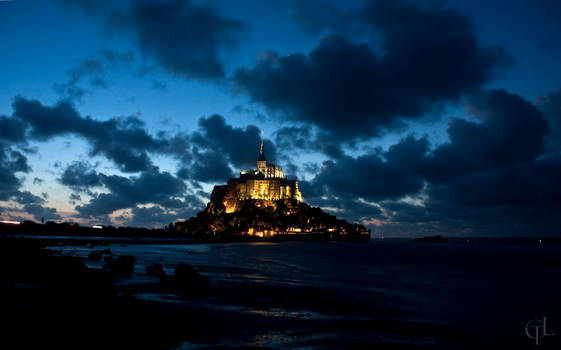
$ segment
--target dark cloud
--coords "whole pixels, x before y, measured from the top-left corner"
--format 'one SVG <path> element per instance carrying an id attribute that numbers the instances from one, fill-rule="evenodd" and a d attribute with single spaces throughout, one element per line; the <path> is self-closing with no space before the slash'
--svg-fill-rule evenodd
<path id="1" fill-rule="evenodd" d="M 104 72 L 104 68 L 102 68 L 102 63 L 98 60 L 88 59 L 83 61 L 75 68 L 68 71 L 69 80 L 64 83 L 55 85 L 54 88 L 57 93 L 62 96 L 72 100 L 75 99 L 80 99 L 88 92 L 77 84 L 86 76 L 90 76 L 90 85 L 97 87 L 101 87 L 105 88 L 107 85 L 102 75 Z"/>
<path id="2" fill-rule="evenodd" d="M 260 103 L 276 113 L 277 117 L 315 125 L 335 137 L 347 140 L 356 136 L 368 138 L 379 135 L 385 130 L 401 126 L 405 118 L 417 118 L 436 111 L 446 103 L 456 101 L 466 93 L 476 91 L 490 78 L 496 69 L 508 63 L 510 59 L 501 47 L 483 47 L 477 42 L 470 19 L 457 11 L 435 7 L 427 8 L 402 1 L 372 1 L 356 12 L 353 19 L 372 28 L 383 40 L 381 48 L 375 51 L 368 43 L 356 43 L 338 34 L 325 35 L 316 48 L 307 55 L 295 54 L 283 56 L 273 53 L 263 54 L 254 67 L 237 70 L 232 78 L 236 87 L 249 95 L 254 102 Z"/>
<path id="3" fill-rule="evenodd" d="M 230 167 L 227 159 L 224 153 L 212 151 L 200 153 L 196 150 L 194 154 L 195 156 L 195 160 L 189 168 L 181 168 L 178 172 L 178 176 L 187 179 L 203 182 L 224 182 L 233 176 L 233 173 Z"/>
<path id="4" fill-rule="evenodd" d="M 325 161 L 320 171 L 313 180 L 310 185 L 323 190 L 318 194 L 322 196 L 329 195 L 337 197 L 354 199 L 361 198 L 371 201 L 393 198 L 398 198 L 407 194 L 417 194 L 423 187 L 425 181 L 418 175 L 422 169 L 425 155 L 428 150 L 428 141 L 424 139 L 417 140 L 412 137 L 409 137 L 392 146 L 385 153 L 372 153 L 357 157 L 344 156 L 334 161 Z"/>
<path id="5" fill-rule="evenodd" d="M 88 140 L 91 146 L 90 155 L 103 155 L 114 162 L 124 171 L 131 172 L 148 169 L 151 165 L 151 161 L 148 155 L 148 151 L 155 151 L 162 147 L 164 142 L 156 139 L 149 135 L 144 127 L 144 123 L 135 116 L 131 116 L 123 118 L 113 118 L 106 121 L 98 121 L 88 116 L 82 117 L 76 110 L 72 104 L 66 101 L 61 101 L 52 107 L 43 105 L 38 100 L 29 100 L 22 97 L 16 97 L 13 104 L 13 117 L 27 124 L 29 128 L 28 134 L 31 139 L 46 141 L 60 135 L 73 134 L 83 137 Z"/>
<path id="6" fill-rule="evenodd" d="M 55 136 L 66 134 L 74 132 L 79 133 L 86 132 L 89 126 L 89 121 L 81 117 L 71 103 L 65 102 L 60 102 L 52 107 L 42 105 L 39 101 L 26 99 L 20 96 L 16 96 L 12 105 L 14 119 L 26 123 L 26 127 L 30 127 L 29 137 L 40 140 L 45 141 Z"/>
<path id="7" fill-rule="evenodd" d="M 561 152 L 561 87 L 550 93 L 539 97 L 538 98 L 538 106 L 549 121 L 552 131 L 546 138 L 547 148 L 550 152 Z"/>
<path id="8" fill-rule="evenodd" d="M 188 164 L 193 161 L 191 140 L 190 139 L 190 134 L 179 132 L 173 136 L 169 137 L 164 133 L 158 136 L 161 139 L 165 139 L 165 143 L 162 147 L 160 151 L 162 154 L 166 154 L 170 155 L 174 157 L 184 164 Z"/>
<path id="9" fill-rule="evenodd" d="M 489 169 L 471 172 L 458 176 L 445 183 L 432 183 L 428 193 L 430 201 L 445 201 L 450 202 L 465 209 L 476 208 L 476 209 L 502 207 L 520 208 L 532 214 L 546 213 L 551 210 L 558 211 L 561 207 L 558 202 L 561 197 L 561 186 L 554 180 L 561 170 L 560 156 L 541 159 L 533 162 L 527 162 L 514 165 L 506 165 L 493 167 Z M 502 210 L 500 215 L 506 215 L 506 211 Z"/>
<path id="10" fill-rule="evenodd" d="M 31 193 L 28 191 L 16 191 L 10 199 L 18 203 L 23 205 L 32 204 L 42 204 L 45 202 L 44 199 Z"/>
<path id="11" fill-rule="evenodd" d="M 1 117 L 0 122 L 9 132 L 0 134 L 0 200 L 11 200 L 23 206 L 21 210 L 37 218 L 61 219 L 53 208 L 44 207 L 45 200 L 27 191 L 20 191 L 24 181 L 18 174 L 30 172 L 26 155 L 17 149 L 32 150 L 26 145 L 32 141 L 46 142 L 60 136 L 74 135 L 85 139 L 90 146 L 90 155 L 101 155 L 114 162 L 122 171 L 139 172 L 137 176 L 106 175 L 97 171 L 96 166 L 84 161 L 73 162 L 61 172 L 59 182 L 75 191 L 69 198 L 74 205 L 79 217 L 92 219 L 100 223 L 110 223 L 109 215 L 120 209 L 135 208 L 140 205 L 155 205 L 161 208 L 166 219 L 172 215 L 185 219 L 204 206 L 197 196 L 187 194 L 187 186 L 183 180 L 153 166 L 149 155 L 155 154 L 172 156 L 181 162 L 180 175 L 194 186 L 200 186 L 200 182 L 222 182 L 234 175 L 231 167 L 254 166 L 260 143 L 260 130 L 252 124 L 242 129 L 228 125 L 222 116 L 201 118 L 198 130 L 188 133 L 179 132 L 170 137 L 164 133 L 158 133 L 155 137 L 149 134 L 143 122 L 136 116 L 113 118 L 101 122 L 88 116 L 82 116 L 70 101 L 61 101 L 52 106 L 43 105 L 39 101 L 16 97 L 13 103 L 13 114 L 9 117 Z M 268 160 L 274 160 L 276 152 L 273 142 L 266 141 Z M 62 168 L 60 161 L 54 161 L 54 168 Z M 81 199 L 80 192 L 87 194 L 90 199 Z M 35 178 L 34 183 L 40 183 L 43 179 Z M 136 224 L 142 219 L 137 216 Z"/>
<path id="12" fill-rule="evenodd" d="M 387 229 L 396 232 L 410 232 L 419 224 L 417 232 L 471 235 L 475 234 L 506 235 L 556 234 L 558 230 L 555 218 L 561 214 L 561 185 L 557 179 L 561 176 L 561 155 L 547 152 L 546 143 L 552 132 L 547 119 L 534 105 L 517 95 L 500 90 L 493 90 L 472 96 L 466 105 L 471 119 L 452 119 L 448 129 L 449 141 L 432 149 L 426 139 L 405 138 L 385 151 L 376 150 L 358 157 L 347 156 L 325 162 L 312 181 L 301 181 L 301 187 L 304 197 L 314 204 L 342 208 L 341 214 L 347 217 L 358 217 L 353 212 L 343 209 L 356 201 L 365 218 L 380 218 L 390 223 Z"/>
<path id="13" fill-rule="evenodd" d="M 65 169 L 61 176 L 60 181 L 62 184 L 68 186 L 77 191 L 86 190 L 90 189 L 91 187 L 102 186 L 102 180 L 101 175 L 97 173 L 92 165 L 87 162 L 81 161 L 75 161 L 69 166 Z"/>
<path id="14" fill-rule="evenodd" d="M 110 192 L 106 193 L 99 193 L 94 195 L 90 202 L 76 207 L 80 215 L 89 217 L 110 214 L 116 210 L 130 208 L 134 207 L 138 204 L 145 204 L 149 203 L 169 205 L 171 203 L 177 203 L 174 199 L 183 197 L 187 189 L 185 183 L 180 179 L 167 172 L 160 172 L 157 167 L 154 167 L 142 172 L 137 176 L 125 177 L 117 175 L 109 175 L 98 174 L 104 187 Z"/>
<path id="15" fill-rule="evenodd" d="M 57 212 L 55 208 L 44 207 L 44 206 L 37 204 L 28 204 L 24 206 L 22 211 L 31 214 L 39 222 L 42 218 L 46 221 L 51 220 L 62 220 L 62 218 Z"/>
<path id="16" fill-rule="evenodd" d="M 19 140 L 23 143 L 30 141 L 48 141 L 56 137 L 70 134 L 85 138 L 90 146 L 90 155 L 101 155 L 114 162 L 122 171 L 129 172 L 147 171 L 152 167 L 151 154 L 170 155 L 181 162 L 180 174 L 184 178 L 205 182 L 226 181 L 232 174 L 231 165 L 238 168 L 254 166 L 260 143 L 260 130 L 251 124 L 244 128 L 233 127 L 227 123 L 223 116 L 215 115 L 199 120 L 199 128 L 191 133 L 179 132 L 171 136 L 162 132 L 154 136 L 149 134 L 143 121 L 136 115 L 109 119 L 105 121 L 96 120 L 89 116 L 82 116 L 69 101 L 61 101 L 52 106 L 43 105 L 38 101 L 17 96 L 14 100 L 12 118 L 2 117 L 0 122 L 9 125 L 17 125 L 17 130 L 24 135 L 9 142 Z M 62 183 L 76 189 L 93 186 L 100 183 L 91 173 L 85 173 L 83 168 L 91 166 L 79 162 L 66 169 L 61 179 Z M 271 141 L 265 140 L 266 153 L 269 161 L 276 161 L 276 148 Z M 8 183 L 12 183 L 17 187 L 19 181 L 13 177 Z M 24 156 L 20 153 L 10 153 L 20 157 L 20 163 Z"/>
<path id="17" fill-rule="evenodd" d="M 290 150 L 297 149 L 304 150 L 315 149 L 312 141 L 313 136 L 313 132 L 311 126 L 304 126 L 300 127 L 296 126 L 290 126 L 288 127 L 283 127 L 279 129 L 275 132 L 275 142 L 277 147 L 284 150 Z"/>
<path id="18" fill-rule="evenodd" d="M 318 206 L 327 212 L 338 217 L 342 217 L 352 222 L 359 222 L 368 221 L 377 218 L 381 218 L 382 213 L 380 208 L 357 198 L 349 197 L 325 196 L 321 196 L 323 197 L 311 198 L 311 202 L 314 206 Z M 310 188 L 304 181 L 304 188 Z M 307 196 L 304 200 L 308 200 Z"/>
<path id="19" fill-rule="evenodd" d="M 163 134 L 161 138 L 165 138 L 165 144 L 158 152 L 176 157 L 182 163 L 176 175 L 184 179 L 205 182 L 223 182 L 233 175 L 232 167 L 239 168 L 254 167 L 258 155 L 261 138 L 261 132 L 255 125 L 249 125 L 245 127 L 237 127 L 227 124 L 225 118 L 219 115 L 213 115 L 209 117 L 203 117 L 199 119 L 197 130 L 190 133 L 179 133 L 167 139 Z M 265 148 L 268 161 L 273 162 L 277 159 L 276 147 L 273 142 L 265 139 Z"/>
<path id="20" fill-rule="evenodd" d="M 37 204 L 44 203 L 44 199 L 35 195 L 28 191 L 20 191 L 24 178 L 20 177 L 21 173 L 25 174 L 31 171 L 26 155 L 14 147 L 19 142 L 23 147 L 26 143 L 25 132 L 25 123 L 20 120 L 2 116 L 0 119 L 0 201 L 13 201 L 22 205 Z M 37 183 L 41 179 L 35 178 L 33 184 Z"/>
<path id="21" fill-rule="evenodd" d="M 311 1 L 313 0 L 299 1 L 292 1 L 291 16 L 299 24 L 308 32 L 313 33 L 317 33 L 328 30 L 335 30 L 339 32 L 348 32 L 348 31 L 352 25 L 352 15 L 338 8 L 331 3 L 324 1 Z"/>
<path id="22" fill-rule="evenodd" d="M 127 220 L 125 225 L 133 227 L 150 227 L 166 225 L 166 223 L 173 222 L 177 221 L 177 213 L 167 211 L 163 208 L 159 206 L 154 206 L 150 207 L 133 207 L 132 212 L 133 218 Z"/>
<path id="23" fill-rule="evenodd" d="M 449 142 L 435 149 L 427 167 L 427 178 L 433 181 L 443 181 L 470 171 L 483 170 L 502 165 L 534 160 L 545 150 L 544 140 L 550 129 L 548 122 L 543 115 L 534 105 L 517 95 L 510 94 L 503 90 L 493 90 L 475 96 L 468 101 L 467 109 L 479 122 L 462 119 L 453 119 L 448 128 Z"/>
<path id="24" fill-rule="evenodd" d="M 132 218 L 126 218 L 126 226 L 141 227 L 159 227 L 166 226 L 171 222 L 175 223 L 179 219 L 186 219 L 196 214 L 202 208 L 200 202 L 196 201 L 194 202 L 189 202 L 188 205 L 180 210 L 171 211 L 160 206 L 142 207 L 134 207 L 131 212 L 132 214 Z"/>
<path id="25" fill-rule="evenodd" d="M 555 156 L 514 165 L 502 165 L 485 170 L 474 171 L 455 177 L 444 183 L 429 183 L 421 206 L 408 203 L 381 203 L 389 215 L 391 221 L 397 226 L 402 225 L 405 229 L 409 223 L 432 231 L 446 234 L 503 236 L 508 235 L 522 235 L 527 236 L 549 234 L 558 234 L 557 218 L 561 212 L 561 187 L 555 179 L 561 174 L 561 158 Z"/>
<path id="26" fill-rule="evenodd" d="M 134 220 L 126 223 L 135 226 L 157 225 L 167 224 L 173 214 L 177 220 L 179 214 L 183 214 L 190 210 L 200 209 L 202 206 L 200 201 L 197 197 L 186 195 L 187 187 L 185 182 L 167 172 L 162 172 L 155 166 L 141 173 L 137 176 L 126 177 L 118 175 L 107 175 L 97 172 L 94 166 L 86 162 L 74 162 L 64 170 L 59 181 L 65 185 L 76 191 L 84 191 L 92 198 L 87 202 L 83 202 L 75 207 L 79 217 L 88 218 L 94 218 L 100 222 L 110 222 L 108 216 L 117 210 L 132 208 L 134 213 L 142 213 L 144 209 L 136 206 L 141 205 L 154 205 L 166 213 L 159 216 L 154 215 L 143 218 L 141 214 L 136 215 Z M 70 197 L 72 204 L 82 200 L 80 195 L 73 193 Z M 101 193 L 93 191 L 101 189 Z M 125 216 L 120 219 L 129 220 Z"/>
<path id="27" fill-rule="evenodd" d="M 34 177 L 33 182 L 34 186 L 35 184 L 39 184 L 39 185 L 43 183 L 44 181 L 45 180 L 37 177 Z"/>
<path id="28" fill-rule="evenodd" d="M 275 133 L 275 141 L 278 148 L 284 152 L 308 152 L 310 151 L 323 153 L 331 158 L 340 158 L 344 153 L 341 143 L 337 140 L 324 133 L 314 132 L 311 126 L 307 125 L 302 126 L 289 126 L 278 129 Z"/>
<path id="29" fill-rule="evenodd" d="M 130 64 L 134 62 L 135 58 L 134 53 L 130 52 L 124 53 L 118 53 L 111 50 L 103 49 L 94 57 L 83 60 L 75 67 L 67 71 L 68 81 L 54 86 L 55 91 L 62 97 L 69 100 L 80 100 L 86 93 L 91 92 L 80 85 L 85 80 L 87 80 L 87 85 L 91 88 L 107 88 L 108 84 L 106 78 L 108 68 L 120 64 Z"/>
<path id="30" fill-rule="evenodd" d="M 5 144 L 9 144 L 21 142 L 24 142 L 26 138 L 25 139 L 26 124 L 21 120 L 4 116 L 0 116 L 0 145 Z"/>
<path id="31" fill-rule="evenodd" d="M 482 122 L 477 123 L 457 120 L 453 121 L 448 130 L 450 142 L 435 149 L 428 161 L 430 171 L 426 177 L 430 182 L 427 192 L 428 197 L 427 205 L 434 212 L 470 222 L 491 224 L 498 218 L 508 221 L 513 224 L 503 223 L 504 229 L 514 225 L 527 228 L 533 224 L 550 234 L 553 230 L 544 225 L 549 217 L 558 215 L 561 209 L 561 187 L 555 179 L 561 172 L 561 158 L 558 154 L 546 155 L 546 141 L 551 135 L 551 127 L 544 115 L 532 104 L 518 96 L 501 90 L 494 90 L 477 96 L 468 103 L 468 111 Z"/>
<path id="32" fill-rule="evenodd" d="M 258 155 L 261 140 L 260 131 L 256 126 L 249 125 L 244 128 L 237 128 L 227 124 L 225 118 L 219 115 L 213 115 L 207 118 L 204 117 L 199 120 L 199 131 L 193 133 L 191 139 L 197 146 L 221 152 L 226 155 L 233 165 L 239 168 L 254 166 Z M 267 160 L 273 163 L 276 159 L 276 148 L 272 142 L 265 140 L 265 145 Z"/>
<path id="33" fill-rule="evenodd" d="M 26 195 L 19 191 L 23 181 L 17 176 L 18 171 L 25 173 L 31 170 L 28 164 L 27 159 L 21 152 L 10 148 L 0 146 L 0 200 L 7 201 L 17 196 L 17 197 Z"/>
<path id="34" fill-rule="evenodd" d="M 230 50 L 235 48 L 239 45 L 240 35 L 247 30 L 248 26 L 239 20 L 223 17 L 208 5 L 201 5 L 197 2 L 185 0 L 161 1 L 150 1 L 146 0 L 130 1 L 126 7 L 109 7 L 108 3 L 98 4 L 88 0 L 79 0 L 71 1 L 65 0 L 64 4 L 80 7 L 88 14 L 101 18 L 113 31 L 130 35 L 139 49 L 145 57 L 153 60 L 170 73 L 187 78 L 201 79 L 206 80 L 223 78 L 225 74 L 222 61 L 220 57 L 224 50 Z"/>

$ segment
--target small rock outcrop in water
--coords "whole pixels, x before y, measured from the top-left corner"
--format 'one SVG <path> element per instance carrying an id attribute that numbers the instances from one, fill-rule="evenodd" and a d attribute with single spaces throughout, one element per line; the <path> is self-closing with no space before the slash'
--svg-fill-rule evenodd
<path id="1" fill-rule="evenodd" d="M 210 282 L 209 278 L 197 272 L 189 265 L 181 263 L 175 268 L 174 275 L 171 276 L 163 275 L 160 280 L 163 287 L 173 289 L 178 292 L 186 295 L 195 296 L 204 296 L 210 294 Z"/>
<path id="2" fill-rule="evenodd" d="M 437 242 L 435 243 L 442 242 L 447 242 L 448 240 L 442 236 L 441 235 L 437 235 L 435 236 L 427 236 L 419 238 L 414 238 L 413 241 L 418 242 Z"/>
<path id="3" fill-rule="evenodd" d="M 91 260 L 96 261 L 100 261 L 102 257 L 102 254 L 99 252 L 92 252 L 88 254 L 88 259 Z"/>
<path id="4" fill-rule="evenodd" d="M 116 261 L 111 261 L 106 264 L 101 268 L 104 270 L 109 270 L 110 272 L 118 277 L 130 277 L 134 270 L 134 266 L 135 258 L 131 255 L 124 255 L 119 257 Z"/>
<path id="5" fill-rule="evenodd" d="M 161 264 L 157 263 L 154 263 L 154 264 L 147 266 L 146 267 L 146 271 L 147 275 L 152 276 L 160 277 L 165 276 L 165 273 L 163 268 Z"/>

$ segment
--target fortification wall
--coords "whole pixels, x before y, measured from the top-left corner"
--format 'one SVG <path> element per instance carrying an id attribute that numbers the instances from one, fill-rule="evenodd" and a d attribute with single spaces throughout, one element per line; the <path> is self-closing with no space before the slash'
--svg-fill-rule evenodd
<path id="1" fill-rule="evenodd" d="M 239 179 L 230 179 L 227 185 L 219 186 L 215 186 L 211 196 L 211 201 L 207 207 L 207 212 L 219 210 L 224 210 L 228 213 L 239 211 L 243 205 L 243 200 L 256 199 L 263 200 L 264 206 L 268 206 L 267 202 L 272 205 L 272 201 L 287 199 L 301 201 L 301 195 L 298 188 L 297 180 L 273 179 L 254 179 L 242 181 Z M 224 205 L 224 209 L 220 209 L 220 202 Z"/>

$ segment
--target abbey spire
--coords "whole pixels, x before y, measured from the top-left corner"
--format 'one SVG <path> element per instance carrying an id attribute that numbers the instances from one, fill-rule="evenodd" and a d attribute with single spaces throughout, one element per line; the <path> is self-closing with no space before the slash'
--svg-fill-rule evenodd
<path id="1" fill-rule="evenodd" d="M 266 159 L 264 149 L 264 139 L 261 139 L 260 151 L 258 161 L 266 161 Z"/>

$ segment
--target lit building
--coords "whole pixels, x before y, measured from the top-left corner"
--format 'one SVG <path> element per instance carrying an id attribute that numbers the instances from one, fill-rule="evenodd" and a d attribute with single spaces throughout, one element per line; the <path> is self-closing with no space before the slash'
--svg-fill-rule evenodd
<path id="1" fill-rule="evenodd" d="M 210 201 L 204 211 L 182 223 L 177 221 L 175 230 L 192 234 L 194 237 L 208 239 L 220 239 L 228 237 L 243 236 L 260 239 L 279 239 L 298 240 L 302 239 L 323 240 L 353 240 L 366 241 L 370 240 L 370 230 L 359 224 L 351 224 L 326 213 L 318 207 L 312 207 L 302 201 L 302 196 L 296 179 L 289 180 L 285 177 L 282 168 L 267 162 L 262 140 L 256 169 L 240 171 L 240 177 L 229 179 L 226 185 L 215 186 L 212 192 Z"/>
<path id="2" fill-rule="evenodd" d="M 263 140 L 262 140 L 256 169 L 241 171 L 239 178 L 233 178 L 228 181 L 227 185 L 219 186 L 215 186 L 211 196 L 211 203 L 223 202 L 227 213 L 236 212 L 240 207 L 240 201 L 255 199 L 263 200 L 263 205 L 267 206 L 272 205 L 272 201 L 281 200 L 295 200 L 299 202 L 303 199 L 298 186 L 298 182 L 296 179 L 290 180 L 285 177 L 282 168 L 270 163 L 267 163 L 265 153 Z"/>

